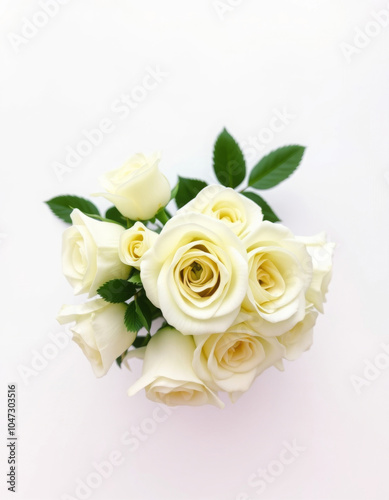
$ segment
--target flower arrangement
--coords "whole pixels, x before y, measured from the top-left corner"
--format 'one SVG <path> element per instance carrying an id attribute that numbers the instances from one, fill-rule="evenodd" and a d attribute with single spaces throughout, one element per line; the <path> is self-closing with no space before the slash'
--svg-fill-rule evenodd
<path id="1" fill-rule="evenodd" d="M 105 375 L 114 362 L 127 365 L 132 357 L 143 358 L 142 376 L 128 389 L 129 396 L 144 388 L 149 399 L 169 405 L 192 405 L 213 404 L 220 407 L 224 406 L 218 395 L 219 391 L 227 392 L 233 402 L 250 387 L 257 376 L 271 366 L 283 370 L 283 359 L 294 360 L 311 346 L 313 330 L 318 313 L 322 311 L 331 275 L 334 244 L 327 241 L 324 233 L 311 237 L 298 237 L 281 224 L 278 217 L 257 191 L 271 188 L 291 175 L 301 162 L 305 147 L 295 145 L 279 148 L 261 159 L 249 172 L 247 188 L 236 190 L 246 178 L 246 163 L 239 145 L 225 129 L 214 143 L 213 170 L 220 184 L 207 185 L 204 181 L 180 177 L 173 190 L 159 169 L 160 155 L 136 154 L 120 168 L 107 173 L 100 179 L 105 192 L 96 194 L 114 203 L 103 216 L 93 202 L 77 196 L 58 196 L 47 202 L 53 213 L 71 225 L 63 232 L 62 271 L 76 294 L 87 294 L 89 299 L 81 304 L 63 306 L 57 319 L 62 324 L 72 322 L 73 340 L 81 347 L 97 377 Z M 173 216 L 166 207 L 173 200 L 178 208 Z"/>

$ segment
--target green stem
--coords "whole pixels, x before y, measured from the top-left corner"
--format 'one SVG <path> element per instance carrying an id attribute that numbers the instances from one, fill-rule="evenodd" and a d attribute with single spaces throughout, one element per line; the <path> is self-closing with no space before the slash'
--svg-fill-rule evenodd
<path id="1" fill-rule="evenodd" d="M 168 222 L 170 218 L 171 218 L 166 210 L 167 209 L 162 208 L 156 215 L 155 217 L 164 225 Z"/>

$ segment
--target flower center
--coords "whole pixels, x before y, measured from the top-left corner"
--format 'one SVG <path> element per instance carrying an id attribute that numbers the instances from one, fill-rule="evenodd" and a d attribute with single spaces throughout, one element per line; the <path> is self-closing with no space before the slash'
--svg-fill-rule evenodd
<path id="1" fill-rule="evenodd" d="M 260 254 L 255 258 L 254 267 L 252 273 L 252 280 L 257 282 L 258 286 L 256 294 L 257 294 L 256 299 L 257 303 L 262 303 L 279 297 L 285 292 L 285 281 L 280 271 L 277 266 L 277 263 L 272 261 L 267 254 Z"/>
<path id="2" fill-rule="evenodd" d="M 202 266 L 197 262 L 196 261 L 192 264 L 191 271 L 191 276 L 193 281 L 198 281 L 202 278 L 201 277 L 203 270 Z"/>
<path id="3" fill-rule="evenodd" d="M 182 286 L 181 289 L 186 297 L 194 299 L 201 299 L 212 296 L 218 288 L 220 284 L 220 274 L 217 263 L 214 257 L 204 245 L 199 244 L 194 246 L 186 252 L 180 260 L 179 264 L 176 269 L 177 274 Z"/>
<path id="4" fill-rule="evenodd" d="M 140 258 L 143 254 L 143 245 L 144 247 L 143 235 L 137 235 L 136 239 L 135 239 L 129 243 L 128 248 L 128 252 L 131 256 L 132 258 L 136 258 L 136 259 Z"/>
<path id="5" fill-rule="evenodd" d="M 265 289 L 269 289 L 273 287 L 275 282 L 274 280 L 268 271 L 262 267 L 261 267 L 257 269 L 257 279 L 260 286 Z"/>
<path id="6" fill-rule="evenodd" d="M 239 219 L 239 217 L 235 210 L 229 207 L 224 207 L 219 209 L 215 212 L 218 219 L 226 222 L 233 223 L 237 222 Z"/>

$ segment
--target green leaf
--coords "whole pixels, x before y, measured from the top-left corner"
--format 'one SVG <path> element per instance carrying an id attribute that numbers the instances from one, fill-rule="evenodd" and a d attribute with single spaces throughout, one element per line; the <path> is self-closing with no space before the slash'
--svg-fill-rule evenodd
<path id="1" fill-rule="evenodd" d="M 178 208 L 181 208 L 194 198 L 196 197 L 199 192 L 207 186 L 206 182 L 201 180 L 179 177 L 178 189 L 175 200 Z"/>
<path id="2" fill-rule="evenodd" d="M 272 222 L 276 222 L 281 221 L 264 199 L 257 194 L 252 192 L 242 192 L 242 194 L 253 201 L 258 205 L 261 207 L 263 215 L 263 219 Z"/>
<path id="3" fill-rule="evenodd" d="M 90 201 L 80 197 L 73 195 L 64 195 L 62 196 L 55 197 L 45 202 L 56 216 L 61 219 L 67 223 L 72 223 L 70 215 L 73 209 L 78 209 L 85 214 L 89 214 L 100 215 L 98 208 Z"/>
<path id="4" fill-rule="evenodd" d="M 116 358 L 116 362 L 120 369 L 121 368 L 122 363 L 128 351 L 126 350 L 125 352 L 120 355 L 120 356 Z"/>
<path id="5" fill-rule="evenodd" d="M 151 338 L 151 335 L 149 334 L 145 336 L 137 336 L 132 345 L 136 348 L 144 347 L 147 346 L 147 345 Z"/>
<path id="6" fill-rule="evenodd" d="M 135 285 L 123 279 L 114 279 L 107 282 L 100 287 L 97 291 L 102 298 L 108 302 L 113 303 L 121 303 L 126 301 L 132 297 L 135 293 L 136 289 Z"/>
<path id="7" fill-rule="evenodd" d="M 165 225 L 171 217 L 167 210 L 163 207 L 156 213 L 155 218 L 159 220 L 163 225 Z"/>
<path id="8" fill-rule="evenodd" d="M 292 174 L 301 162 L 305 149 L 305 147 L 297 145 L 292 145 L 279 148 L 261 159 L 253 168 L 250 174 L 249 181 L 249 186 L 259 189 L 267 189 L 275 186 Z"/>
<path id="9" fill-rule="evenodd" d="M 105 218 L 114 221 L 118 223 L 124 227 L 127 228 L 127 218 L 122 215 L 115 206 L 113 206 L 108 209 L 107 210 L 105 214 Z"/>
<path id="10" fill-rule="evenodd" d="M 225 128 L 218 137 L 215 143 L 213 157 L 213 167 L 217 178 L 222 185 L 229 187 L 235 188 L 244 180 L 246 173 L 246 168 L 244 156 L 238 144 Z"/>
<path id="11" fill-rule="evenodd" d="M 141 295 L 135 299 L 136 311 L 139 319 L 148 332 L 150 332 L 152 320 L 152 311 L 150 306 L 150 302 L 145 295 Z"/>
<path id="12" fill-rule="evenodd" d="M 142 327 L 143 326 L 141 321 L 140 320 L 136 311 L 136 306 L 135 301 L 133 301 L 128 304 L 125 314 L 124 319 L 124 321 L 127 331 L 136 332 L 138 332 Z"/>
<path id="13" fill-rule="evenodd" d="M 150 309 L 152 313 L 152 318 L 155 319 L 161 317 L 163 317 L 162 312 L 162 311 L 149 301 Z"/>
<path id="14" fill-rule="evenodd" d="M 170 198 L 171 200 L 176 198 L 177 193 L 179 188 L 179 183 L 178 181 L 176 185 L 171 191 L 171 198 Z"/>
<path id="15" fill-rule="evenodd" d="M 142 284 L 141 278 L 140 275 L 140 271 L 136 269 L 133 269 L 133 272 L 128 280 L 131 284 L 132 283 L 137 286 L 141 286 Z"/>

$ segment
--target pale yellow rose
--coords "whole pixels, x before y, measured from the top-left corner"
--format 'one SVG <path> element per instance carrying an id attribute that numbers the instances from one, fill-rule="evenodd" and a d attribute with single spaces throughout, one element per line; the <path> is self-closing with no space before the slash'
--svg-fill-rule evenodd
<path id="1" fill-rule="evenodd" d="M 133 220 L 146 220 L 150 219 L 163 207 L 169 202 L 171 193 L 169 182 L 159 169 L 160 155 L 155 153 L 149 156 L 142 154 L 137 154 L 130 158 L 121 168 L 108 172 L 100 178 L 100 183 L 108 192 L 95 194 L 93 196 L 103 196 L 114 204 L 121 214 Z"/>
<path id="2" fill-rule="evenodd" d="M 126 309 L 126 304 L 112 304 L 108 303 L 102 299 L 94 299 L 85 303 L 76 305 L 64 305 L 61 309 L 57 318 L 60 324 L 75 322 L 74 326 L 70 328 L 73 334 L 73 339 L 80 347 L 90 362 L 95 375 L 98 377 L 105 375 L 115 360 L 131 346 L 136 336 L 136 332 L 128 332 L 124 324 L 124 316 Z"/>
<path id="3" fill-rule="evenodd" d="M 160 308 L 168 323 L 184 334 L 193 335 L 224 332 L 231 325 L 239 313 L 242 301 L 247 291 L 248 278 L 247 255 L 242 243 L 234 233 L 221 221 L 201 214 L 190 213 L 175 216 L 165 226 L 152 247 L 143 257 L 141 265 L 141 277 L 147 296 L 156 307 Z"/>
<path id="4" fill-rule="evenodd" d="M 280 362 L 285 353 L 285 349 L 276 338 L 266 338 L 259 335 L 248 322 L 243 322 L 230 327 L 226 332 L 217 334 L 194 336 L 196 347 L 193 359 L 193 367 L 197 375 L 213 390 L 222 390 L 228 392 L 234 402 L 241 394 L 249 389 L 256 377 L 269 367 Z"/>
<path id="5" fill-rule="evenodd" d="M 152 246 L 159 234 L 150 230 L 141 222 L 136 222 L 132 227 L 124 231 L 121 235 L 119 246 L 119 256 L 122 262 L 139 270 L 144 255 Z"/>
<path id="6" fill-rule="evenodd" d="M 80 211 L 76 209 L 71 214 L 73 225 L 65 230 L 63 234 L 62 257 L 62 265 L 63 273 L 73 288 L 75 294 L 88 293 L 90 298 L 96 294 L 98 288 L 106 282 L 114 278 L 123 279 L 128 278 L 130 267 L 122 263 L 119 257 L 118 249 L 120 237 L 124 230 L 119 224 L 99 221 L 85 215 Z"/>
<path id="7" fill-rule="evenodd" d="M 292 328 L 305 316 L 305 295 L 312 280 L 312 260 L 303 243 L 297 240 L 291 232 L 284 225 L 264 221 L 258 228 L 253 231 L 243 241 L 248 252 L 249 270 L 249 288 L 243 303 L 243 309 L 254 314 L 256 318 L 255 329 L 265 336 L 279 336 Z"/>
<path id="8" fill-rule="evenodd" d="M 327 242 L 326 234 L 323 232 L 311 237 L 297 237 L 297 239 L 305 244 L 306 248 L 312 259 L 313 265 L 313 273 L 312 280 L 306 295 L 307 300 L 313 303 L 316 308 L 322 313 L 324 312 L 323 308 L 323 304 L 326 300 L 326 295 L 332 274 L 332 260 L 335 247 L 335 243 Z"/>
<path id="9" fill-rule="evenodd" d="M 197 196 L 178 211 L 177 214 L 195 212 L 204 214 L 217 219 L 226 224 L 239 238 L 243 238 L 249 234 L 257 225 L 261 223 L 263 216 L 261 208 L 251 200 L 244 196 L 238 193 L 234 189 L 224 187 L 220 185 L 210 185 L 203 189 Z"/>
<path id="10" fill-rule="evenodd" d="M 173 328 L 167 327 L 160 330 L 152 336 L 144 352 L 144 359 L 142 375 L 127 392 L 131 396 L 144 388 L 147 396 L 151 400 L 171 406 L 184 405 L 195 406 L 211 404 L 221 407 L 225 406 L 214 392 L 207 387 L 196 375 L 192 367 L 192 361 L 195 348 L 194 339 L 190 336 L 185 336 Z"/>
<path id="11" fill-rule="evenodd" d="M 313 340 L 313 330 L 318 314 L 313 305 L 308 303 L 306 307 L 305 317 L 299 322 L 289 331 L 276 338 L 285 348 L 284 358 L 292 361 L 296 359 L 305 351 L 311 347 Z"/>

